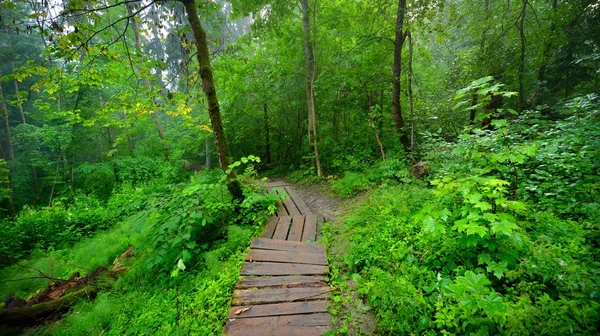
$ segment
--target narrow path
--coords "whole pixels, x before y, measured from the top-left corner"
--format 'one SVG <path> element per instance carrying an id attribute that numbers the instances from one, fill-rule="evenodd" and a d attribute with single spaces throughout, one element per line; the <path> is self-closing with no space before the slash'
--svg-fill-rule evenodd
<path id="1" fill-rule="evenodd" d="M 332 327 L 332 319 L 327 310 L 327 293 L 332 290 L 325 281 L 325 275 L 329 269 L 325 248 L 320 244 L 314 243 L 317 236 L 317 217 L 310 210 L 290 185 L 282 181 L 267 183 L 267 190 L 288 196 L 280 206 L 277 215 L 270 219 L 262 236 L 254 239 L 241 272 L 241 276 L 236 284 L 228 321 L 223 330 L 223 335 L 233 336 L 272 335 L 323 335 Z"/>

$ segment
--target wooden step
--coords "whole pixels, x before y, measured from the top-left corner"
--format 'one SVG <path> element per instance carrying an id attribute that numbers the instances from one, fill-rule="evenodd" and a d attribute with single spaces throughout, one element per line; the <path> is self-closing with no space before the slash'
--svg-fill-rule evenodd
<path id="1" fill-rule="evenodd" d="M 327 300 L 318 300 L 316 301 L 295 302 L 289 303 L 283 303 L 259 305 L 255 305 L 235 306 L 231 307 L 228 315 L 230 319 L 233 318 L 238 319 L 242 318 L 263 317 L 273 316 L 294 315 L 302 314 L 321 313 L 327 312 Z M 235 315 L 236 311 L 241 313 Z M 248 311 L 244 309 L 249 308 Z"/>
<path id="2" fill-rule="evenodd" d="M 293 315 L 281 316 L 260 317 L 252 318 L 230 319 L 226 325 L 226 326 L 230 326 L 234 324 L 237 326 L 307 326 L 332 326 L 332 316 L 327 313 L 316 313 L 312 314 Z"/>
<path id="3" fill-rule="evenodd" d="M 265 262 L 295 263 L 298 264 L 327 265 L 328 263 L 325 253 L 314 253 L 308 252 L 300 253 L 292 251 L 278 251 L 270 250 L 250 249 L 246 257 L 246 261 Z"/>
<path id="4" fill-rule="evenodd" d="M 278 263 L 262 262 L 252 263 L 246 262 L 241 271 L 241 275 L 266 275 L 270 276 L 289 275 L 325 275 L 328 271 L 328 267 L 319 265 L 298 264 L 292 263 Z"/>
<path id="5" fill-rule="evenodd" d="M 288 302 L 299 301 L 308 301 L 321 299 L 325 299 L 330 289 L 326 287 L 300 287 L 298 288 L 270 288 L 256 289 L 234 290 L 232 305 L 247 305 Z"/>
<path id="6" fill-rule="evenodd" d="M 236 287 L 241 289 L 246 288 L 277 287 L 285 286 L 289 287 L 300 286 L 305 286 L 309 285 L 313 286 L 322 285 L 326 285 L 325 281 L 325 277 L 321 276 L 274 276 L 270 277 L 264 276 L 259 276 L 257 277 L 245 277 L 236 283 Z"/>
<path id="7" fill-rule="evenodd" d="M 252 327 L 235 325 L 232 325 L 228 327 L 227 326 L 224 335 L 235 336 L 283 336 L 281 335 L 290 336 L 317 336 L 324 335 L 329 329 L 328 327 L 312 326 L 256 326 Z"/>
<path id="8" fill-rule="evenodd" d="M 276 240 L 261 238 L 254 238 L 251 244 L 251 248 L 256 249 L 274 250 L 281 251 L 294 251 L 300 253 L 325 253 L 325 249 L 323 245 L 312 243 L 300 242 L 296 242 L 280 240 Z"/>

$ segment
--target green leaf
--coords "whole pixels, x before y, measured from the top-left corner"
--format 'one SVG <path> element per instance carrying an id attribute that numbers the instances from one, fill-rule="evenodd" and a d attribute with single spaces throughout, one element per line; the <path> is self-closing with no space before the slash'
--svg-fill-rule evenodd
<path id="1" fill-rule="evenodd" d="M 183 259 L 180 258 L 177 263 L 177 268 L 180 270 L 184 271 L 186 268 L 185 264 L 184 263 Z"/>
<path id="2" fill-rule="evenodd" d="M 504 274 L 508 271 L 507 263 L 504 262 L 498 263 L 492 261 L 491 260 L 486 268 L 487 272 L 491 272 L 499 279 L 501 279 Z"/>

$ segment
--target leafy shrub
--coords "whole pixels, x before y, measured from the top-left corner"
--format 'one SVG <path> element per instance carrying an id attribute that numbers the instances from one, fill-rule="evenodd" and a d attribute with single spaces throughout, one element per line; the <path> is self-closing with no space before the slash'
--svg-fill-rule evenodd
<path id="1" fill-rule="evenodd" d="M 331 181 L 332 190 L 338 195 L 342 197 L 351 197 L 357 194 L 362 191 L 368 190 L 373 184 L 369 180 L 365 174 L 352 172 L 346 172 L 342 178 L 335 180 Z"/>
<path id="2" fill-rule="evenodd" d="M 567 103 L 552 114 L 554 121 L 536 112 L 527 112 L 512 120 L 494 120 L 492 130 L 468 129 L 453 143 L 430 134 L 427 157 L 432 167 L 432 191 L 414 184 L 398 186 L 384 185 L 375 191 L 367 201 L 346 220 L 342 233 L 349 242 L 332 272 L 351 274 L 359 290 L 376 315 L 380 334 L 407 334 L 416 332 L 427 334 L 597 334 L 597 326 L 600 322 L 600 262 L 595 251 L 599 247 L 598 181 L 600 140 L 597 96 L 587 96 Z M 341 246 L 331 232 L 325 235 L 329 246 Z"/>

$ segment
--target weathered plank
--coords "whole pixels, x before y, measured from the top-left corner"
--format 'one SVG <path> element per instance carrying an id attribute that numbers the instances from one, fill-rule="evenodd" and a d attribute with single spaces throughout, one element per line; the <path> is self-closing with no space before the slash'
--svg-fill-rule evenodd
<path id="1" fill-rule="evenodd" d="M 236 288 L 252 288 L 273 287 L 288 286 L 290 287 L 302 285 L 310 285 L 325 284 L 325 278 L 321 276 L 280 276 L 266 277 L 260 276 L 258 277 L 245 277 L 236 283 Z"/>
<path id="2" fill-rule="evenodd" d="M 305 215 L 312 214 L 311 210 L 308 207 L 303 200 L 302 200 L 291 186 L 286 186 L 285 188 L 286 192 L 290 195 L 291 200 L 295 203 L 297 207 L 300 211 L 302 215 Z"/>
<path id="3" fill-rule="evenodd" d="M 315 241 L 316 237 L 317 219 L 315 215 L 311 214 L 306 216 L 303 233 L 302 238 L 302 242 L 313 241 Z"/>
<path id="4" fill-rule="evenodd" d="M 286 208 L 289 215 L 292 216 L 299 216 L 301 215 L 300 211 L 296 206 L 296 205 L 289 197 L 289 196 L 285 190 L 283 190 L 279 192 L 285 194 L 287 198 L 283 200 L 283 202 Z"/>
<path id="5" fill-rule="evenodd" d="M 278 336 L 282 335 L 291 336 L 317 336 L 324 335 L 329 329 L 328 327 L 316 326 L 311 327 L 301 326 L 256 326 L 252 327 L 244 326 L 239 326 L 235 325 L 228 326 L 224 334 L 230 336 Z"/>
<path id="6" fill-rule="evenodd" d="M 279 205 L 278 211 L 277 214 L 278 217 L 284 216 L 288 216 L 289 214 L 285 206 L 283 200 Z M 283 195 L 281 194 L 287 195 L 283 189 L 279 188 L 273 188 L 272 191 L 273 192 L 278 195 Z"/>
<path id="7" fill-rule="evenodd" d="M 305 220 L 305 216 L 294 216 L 292 219 L 292 225 L 289 232 L 287 239 L 289 241 L 301 241 L 304 224 Z"/>
<path id="8" fill-rule="evenodd" d="M 260 317 L 252 318 L 230 319 L 225 326 L 228 327 L 233 325 L 238 326 L 332 326 L 332 316 L 327 313 L 315 313 L 313 314 L 279 316 Z"/>
<path id="9" fill-rule="evenodd" d="M 260 261 L 269 262 L 292 263 L 300 264 L 323 265 L 327 265 L 328 263 L 325 253 L 299 253 L 291 251 L 281 251 L 267 250 L 251 249 L 246 256 L 246 261 Z"/>
<path id="10" fill-rule="evenodd" d="M 289 231 L 290 223 L 292 218 L 289 216 L 280 216 L 277 225 L 277 227 L 273 236 L 273 239 L 284 240 L 286 240 Z"/>
<path id="11" fill-rule="evenodd" d="M 231 307 L 228 317 L 238 319 L 245 318 L 288 315 L 318 313 L 327 312 L 327 300 L 319 300 L 317 301 L 310 301 L 285 303 L 258 305 L 238 306 Z M 244 310 L 249 307 L 251 309 Z M 238 314 L 234 314 L 237 312 L 241 312 Z"/>
<path id="12" fill-rule="evenodd" d="M 287 182 L 283 181 L 273 181 L 271 182 L 267 182 L 266 186 L 268 189 L 278 187 L 284 187 L 289 185 Z"/>
<path id="13" fill-rule="evenodd" d="M 291 288 L 269 288 L 245 290 L 234 290 L 232 305 L 245 305 L 260 304 L 277 303 L 299 301 L 308 301 L 321 299 L 325 299 L 330 289 L 327 287 L 295 287 Z"/>
<path id="14" fill-rule="evenodd" d="M 274 233 L 277 226 L 278 220 L 279 220 L 278 217 L 272 217 L 269 221 L 268 223 L 265 231 L 262 235 L 262 237 L 270 239 L 272 238 Z"/>
<path id="15" fill-rule="evenodd" d="M 313 243 L 298 242 L 288 241 L 275 240 L 262 238 L 254 238 L 251 244 L 251 248 L 256 249 L 274 250 L 285 251 L 294 251 L 302 253 L 306 252 L 319 253 L 324 253 L 325 249 L 322 245 Z"/>
<path id="16" fill-rule="evenodd" d="M 270 276 L 287 275 L 321 275 L 326 274 L 328 270 L 327 266 L 301 264 L 285 263 L 271 263 L 267 262 L 251 263 L 246 262 L 241 271 L 241 275 L 266 275 Z"/>

